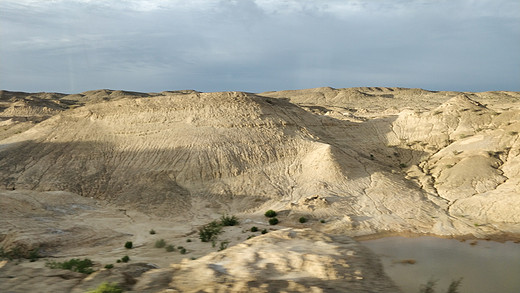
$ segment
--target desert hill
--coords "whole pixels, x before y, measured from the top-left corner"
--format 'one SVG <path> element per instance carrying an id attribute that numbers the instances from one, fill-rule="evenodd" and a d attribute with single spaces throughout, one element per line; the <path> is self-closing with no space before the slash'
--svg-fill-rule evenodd
<path id="1" fill-rule="evenodd" d="M 485 223 L 495 221 L 499 224 L 516 223 L 519 212 L 508 213 L 519 198 L 517 193 L 519 112 L 516 93 L 460 93 L 391 88 L 371 88 L 341 89 L 322 88 L 307 90 L 254 94 L 237 92 L 203 93 L 184 91 L 149 94 L 102 90 L 75 95 L 2 93 L 6 117 L 16 126 L 11 117 L 24 117 L 35 126 L 1 140 L 0 179 L 5 189 L 63 190 L 157 213 L 189 209 L 195 201 L 209 199 L 218 207 L 234 212 L 262 210 L 272 207 L 334 220 L 331 229 L 346 229 L 362 234 L 378 231 L 405 231 L 449 235 L 475 233 L 474 222 Z M 474 209 L 482 203 L 484 194 L 493 204 L 493 209 Z M 324 199 L 321 206 L 304 201 L 315 194 Z M 487 98 L 494 102 L 495 110 L 484 106 Z M 397 110 L 378 112 L 383 107 Z M 498 198 L 494 193 L 498 188 L 502 195 Z M 464 212 L 466 207 L 474 212 Z"/>

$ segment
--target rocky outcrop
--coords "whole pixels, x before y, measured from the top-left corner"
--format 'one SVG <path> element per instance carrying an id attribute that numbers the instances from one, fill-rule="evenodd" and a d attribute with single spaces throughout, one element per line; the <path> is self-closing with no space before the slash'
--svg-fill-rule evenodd
<path id="1" fill-rule="evenodd" d="M 370 251 L 348 237 L 332 236 L 309 230 L 297 230 L 285 229 L 259 236 L 220 252 L 213 253 L 196 260 L 185 260 L 180 264 L 172 266 L 173 270 L 170 274 L 171 280 L 167 287 L 173 292 L 336 292 L 401 292 L 386 276 L 378 260 Z M 144 274 L 134 288 L 135 292 L 158 292 L 150 289 L 151 280 L 167 273 L 163 270 L 151 271 Z"/>

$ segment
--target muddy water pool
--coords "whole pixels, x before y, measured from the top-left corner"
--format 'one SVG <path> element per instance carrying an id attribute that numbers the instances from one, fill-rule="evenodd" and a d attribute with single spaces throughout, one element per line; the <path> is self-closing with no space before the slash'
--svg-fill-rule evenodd
<path id="1" fill-rule="evenodd" d="M 425 284 L 430 280 L 437 280 L 435 287 L 437 293 L 445 293 L 451 281 L 463 278 L 459 289 L 459 293 L 520 293 L 520 244 L 511 242 L 502 243 L 482 240 L 475 241 L 469 240 L 463 242 L 453 239 L 444 239 L 424 236 L 415 238 L 397 237 L 389 237 L 361 242 L 379 256 L 386 272 L 405 293 L 419 293 L 421 284 Z"/>

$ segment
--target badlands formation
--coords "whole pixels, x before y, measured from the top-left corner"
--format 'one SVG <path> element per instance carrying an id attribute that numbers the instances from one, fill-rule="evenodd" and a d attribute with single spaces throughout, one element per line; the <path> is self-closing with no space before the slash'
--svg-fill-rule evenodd
<path id="1" fill-rule="evenodd" d="M 3 213 L 0 219 L 0 244 L 4 252 L 16 248 L 23 254 L 38 248 L 42 256 L 62 260 L 78 257 L 90 257 L 99 266 L 98 271 L 86 277 L 82 274 L 45 268 L 43 261 L 27 262 L 4 261 L 0 266 L 0 291 L 25 292 L 38 288 L 42 292 L 83 292 L 106 280 L 116 282 L 129 291 L 150 292 L 400 292 L 384 274 L 377 258 L 369 251 L 349 237 L 367 237 L 397 234 L 429 234 L 445 237 L 463 237 L 517 239 L 520 232 L 520 93 L 503 91 L 475 93 L 443 92 L 397 88 L 316 89 L 272 92 L 256 94 L 239 92 L 203 93 L 192 91 L 175 91 L 150 94 L 104 90 L 73 94 L 0 92 L 0 202 Z M 225 227 L 215 247 L 198 239 L 198 229 L 224 214 L 236 215 L 240 221 L 239 227 Z M 170 253 L 153 247 L 158 238 L 186 247 L 188 254 Z M 271 227 L 263 214 L 268 209 L 277 210 L 280 224 Z M 101 268 L 126 254 L 133 260 L 109 270 Z M 249 232 L 253 226 L 269 231 L 265 234 Z M 124 250 L 124 241 L 133 241 L 134 249 Z M 218 243 L 230 248 L 219 251 Z M 300 216 L 309 220 L 305 223 L 298 222 Z"/>

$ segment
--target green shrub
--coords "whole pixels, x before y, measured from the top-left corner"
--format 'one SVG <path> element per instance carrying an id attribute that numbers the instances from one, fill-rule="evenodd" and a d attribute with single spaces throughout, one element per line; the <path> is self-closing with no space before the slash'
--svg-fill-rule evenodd
<path id="1" fill-rule="evenodd" d="M 319 223 L 325 223 L 327 222 L 323 219 L 319 221 L 321 222 Z"/>
<path id="2" fill-rule="evenodd" d="M 169 245 L 165 247 L 165 248 L 167 252 L 171 252 L 175 250 L 175 247 L 173 245 Z"/>
<path id="3" fill-rule="evenodd" d="M 279 223 L 279 220 L 275 217 L 269 219 L 269 224 L 271 225 L 275 225 Z"/>
<path id="4" fill-rule="evenodd" d="M 267 217 L 272 218 L 277 216 L 277 213 L 273 210 L 270 210 L 266 211 L 264 215 Z"/>
<path id="5" fill-rule="evenodd" d="M 300 217 L 299 220 L 300 223 L 306 223 L 307 222 L 307 218 L 303 217 Z"/>
<path id="6" fill-rule="evenodd" d="M 89 293 L 121 293 L 124 291 L 115 283 L 110 283 L 104 282 L 101 284 L 95 289 L 86 292 Z"/>
<path id="7" fill-rule="evenodd" d="M 188 238 L 187 240 L 186 238 L 186 242 L 192 242 L 192 240 Z"/>
<path id="8" fill-rule="evenodd" d="M 204 226 L 199 229 L 199 238 L 200 238 L 202 242 L 209 242 L 216 239 L 217 237 L 221 232 L 221 225 L 220 225 L 215 221 L 212 222 Z"/>
<path id="9" fill-rule="evenodd" d="M 125 256 L 121 258 L 121 261 L 125 263 L 127 263 L 130 259 L 128 255 L 125 255 Z"/>
<path id="10" fill-rule="evenodd" d="M 186 254 L 187 252 L 188 251 L 184 248 L 181 248 L 179 252 L 182 254 Z"/>
<path id="11" fill-rule="evenodd" d="M 22 250 L 22 248 L 17 246 L 10 250 L 11 251 L 5 251 L 2 246 L 2 248 L 0 248 L 0 259 L 7 259 L 11 260 L 16 259 L 20 259 L 24 258 L 28 259 L 32 262 L 36 261 L 39 258 L 41 258 L 41 255 L 39 253 L 39 248 L 35 248 L 27 252 L 27 251 Z"/>
<path id="12" fill-rule="evenodd" d="M 108 264 L 103 267 L 106 269 L 111 269 L 115 266 L 112 264 Z"/>
<path id="13" fill-rule="evenodd" d="M 166 245 L 166 243 L 164 239 L 160 239 L 156 241 L 154 247 L 157 248 L 164 248 Z"/>
<path id="14" fill-rule="evenodd" d="M 30 251 L 29 252 L 28 260 L 29 258 L 30 262 L 33 262 L 37 260 L 37 259 L 43 257 L 39 254 L 39 250 L 40 249 L 36 248 Z"/>
<path id="15" fill-rule="evenodd" d="M 229 241 L 222 241 L 220 244 L 220 246 L 219 251 L 220 251 L 224 250 L 228 247 Z"/>
<path id="16" fill-rule="evenodd" d="M 239 224 L 238 218 L 234 216 L 229 216 L 223 215 L 220 222 L 222 226 L 234 226 Z"/>
<path id="17" fill-rule="evenodd" d="M 253 232 L 257 232 L 258 230 L 259 229 L 255 226 L 251 227 L 250 231 Z"/>
<path id="18" fill-rule="evenodd" d="M 152 229 L 148 232 L 152 235 L 155 235 L 156 233 L 157 232 L 153 229 Z"/>
<path id="19" fill-rule="evenodd" d="M 261 234 L 265 234 L 268 233 L 267 229 L 263 229 L 261 232 Z"/>
<path id="20" fill-rule="evenodd" d="M 93 262 L 89 259 L 84 258 L 86 259 L 82 260 L 78 259 L 70 259 L 69 261 L 61 262 L 54 262 L 54 261 L 46 263 L 46 266 L 52 269 L 64 269 L 82 273 L 87 274 L 94 272 L 95 271 L 91 268 L 93 264 Z"/>
<path id="21" fill-rule="evenodd" d="M 133 243 L 131 241 L 127 241 L 124 246 L 126 249 L 131 249 L 133 247 Z"/>

